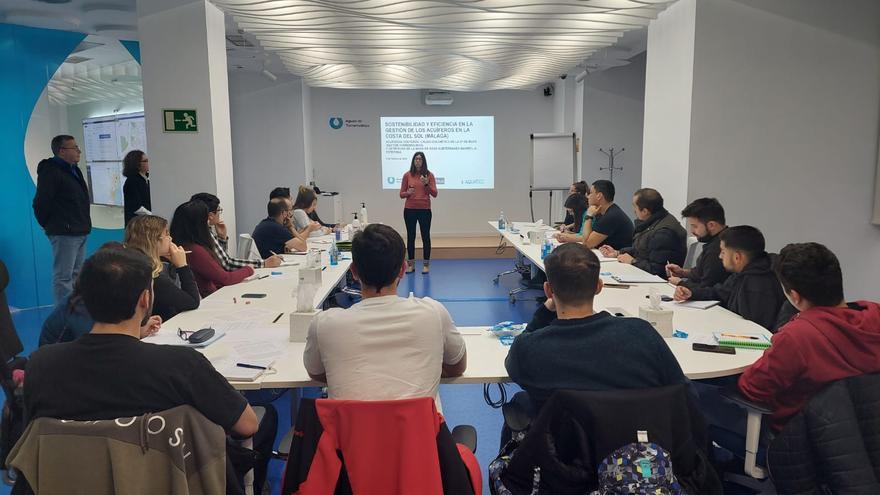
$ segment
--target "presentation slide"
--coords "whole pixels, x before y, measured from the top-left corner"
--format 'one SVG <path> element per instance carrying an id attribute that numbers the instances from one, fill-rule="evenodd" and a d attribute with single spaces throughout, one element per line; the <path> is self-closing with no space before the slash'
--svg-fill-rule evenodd
<path id="1" fill-rule="evenodd" d="M 143 112 L 129 113 L 83 119 L 84 153 L 88 172 L 90 191 L 93 204 L 123 206 L 122 186 L 125 180 L 122 174 L 122 160 L 129 151 L 136 149 L 146 152 L 146 142 L 145 121 Z"/>
<path id="2" fill-rule="evenodd" d="M 380 117 L 382 177 L 383 189 L 399 189 L 404 172 L 409 170 L 412 157 L 417 150 L 425 154 L 429 169 L 435 176 L 438 189 L 494 189 L 494 116 L 461 117 Z"/>

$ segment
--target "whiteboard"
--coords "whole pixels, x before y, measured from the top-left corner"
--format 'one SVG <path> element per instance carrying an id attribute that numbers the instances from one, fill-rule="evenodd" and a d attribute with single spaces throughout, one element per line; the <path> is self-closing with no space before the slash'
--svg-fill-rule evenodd
<path id="1" fill-rule="evenodd" d="M 575 134 L 537 133 L 531 135 L 532 161 L 531 190 L 568 190 L 571 184 L 575 182 L 576 172 L 576 159 Z"/>

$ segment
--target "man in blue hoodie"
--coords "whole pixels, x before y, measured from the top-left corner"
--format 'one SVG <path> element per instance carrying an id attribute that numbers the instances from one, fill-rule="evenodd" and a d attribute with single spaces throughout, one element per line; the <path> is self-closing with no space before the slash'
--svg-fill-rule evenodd
<path id="1" fill-rule="evenodd" d="M 71 135 L 58 135 L 51 140 L 52 158 L 42 160 L 37 167 L 37 189 L 32 203 L 36 219 L 44 230 L 52 246 L 53 254 L 53 291 L 56 304 L 61 303 L 73 291 L 73 286 L 84 260 L 86 237 L 91 231 L 90 208 L 90 197 L 83 174 L 77 165 L 82 152 Z"/>

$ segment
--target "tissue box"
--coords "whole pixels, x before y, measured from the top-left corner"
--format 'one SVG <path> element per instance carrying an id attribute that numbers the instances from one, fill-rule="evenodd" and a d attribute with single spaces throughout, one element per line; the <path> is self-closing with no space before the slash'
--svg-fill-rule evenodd
<path id="1" fill-rule="evenodd" d="M 649 322 L 658 332 L 663 338 L 671 338 L 673 335 L 673 310 L 663 309 L 656 310 L 648 306 L 641 306 L 639 309 L 639 317 Z"/>
<path id="2" fill-rule="evenodd" d="M 300 268 L 298 272 L 298 279 L 300 284 L 306 283 L 307 284 L 311 283 L 317 286 L 322 285 L 322 267 L 316 268 Z"/>
<path id="3" fill-rule="evenodd" d="M 539 230 L 528 231 L 528 238 L 531 244 L 537 244 L 539 245 L 543 243 L 544 239 L 544 233 Z"/>
<path id="4" fill-rule="evenodd" d="M 298 342 L 305 343 L 309 326 L 314 318 L 321 310 L 317 309 L 306 312 L 294 312 L 290 313 L 290 331 L 289 342 Z"/>

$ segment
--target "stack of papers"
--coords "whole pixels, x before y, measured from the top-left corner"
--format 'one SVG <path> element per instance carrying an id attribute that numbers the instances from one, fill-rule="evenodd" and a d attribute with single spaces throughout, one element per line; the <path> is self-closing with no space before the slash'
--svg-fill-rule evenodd
<path id="1" fill-rule="evenodd" d="M 217 341 L 225 335 L 224 331 L 215 328 L 215 333 L 212 338 L 198 344 L 194 344 L 182 339 L 177 333 L 177 330 L 166 329 L 148 337 L 142 339 L 143 342 L 162 345 L 172 345 L 196 348 L 203 348 L 208 346 Z M 209 326 L 199 327 L 206 328 Z"/>
<path id="2" fill-rule="evenodd" d="M 701 309 L 705 310 L 720 304 L 720 301 L 711 300 L 703 301 L 695 301 L 687 300 L 689 301 L 675 302 L 665 302 L 660 304 L 672 308 L 684 308 Z"/>
<path id="3" fill-rule="evenodd" d="M 646 272 L 640 272 L 642 273 L 637 273 L 622 275 L 614 275 L 611 277 L 619 283 L 628 284 L 653 283 L 666 283 L 666 281 L 660 277 Z"/>

